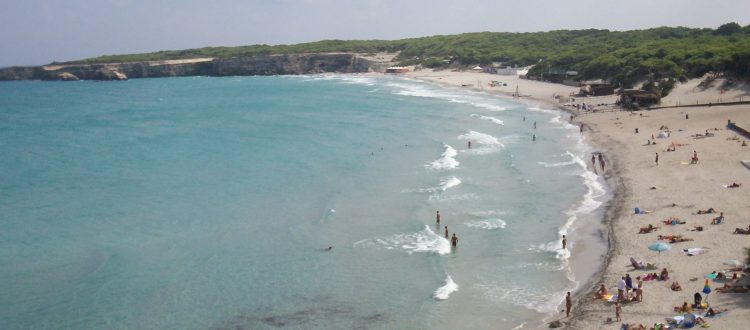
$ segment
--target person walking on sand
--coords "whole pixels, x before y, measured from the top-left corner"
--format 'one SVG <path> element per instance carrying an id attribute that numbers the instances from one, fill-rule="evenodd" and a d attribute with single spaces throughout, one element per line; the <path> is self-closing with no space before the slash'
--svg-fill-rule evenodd
<path id="1" fill-rule="evenodd" d="M 618 290 L 618 296 L 617 300 L 619 301 L 623 301 L 625 300 L 624 293 L 626 285 L 625 279 L 624 275 L 618 282 L 617 286 Z"/>
<path id="2" fill-rule="evenodd" d="M 445 226 L 445 230 L 444 235 L 447 240 L 449 237 L 449 232 L 447 226 Z"/>
<path id="3" fill-rule="evenodd" d="M 615 306 L 615 312 L 616 322 L 621 322 L 621 307 L 618 301 L 617 303 L 616 301 Z"/>
<path id="4" fill-rule="evenodd" d="M 439 226 L 440 222 L 441 216 L 440 213 L 440 212 L 438 209 L 436 212 L 436 222 Z"/>
<path id="5" fill-rule="evenodd" d="M 643 291 L 643 281 L 640 275 L 639 277 L 636 277 L 637 282 L 636 297 L 638 301 L 638 302 L 642 302 L 643 296 L 642 297 Z"/>
<path id="6" fill-rule="evenodd" d="M 452 247 L 457 247 L 458 238 L 457 237 L 455 233 L 454 233 L 451 239 L 451 243 Z"/>
<path id="7" fill-rule="evenodd" d="M 572 307 L 571 292 L 567 292 L 566 299 L 566 317 L 568 317 L 570 316 L 570 312 Z"/>
<path id="8" fill-rule="evenodd" d="M 566 235 L 562 235 L 562 249 L 566 249 L 566 245 L 567 241 L 566 239 Z"/>
<path id="9" fill-rule="evenodd" d="M 659 164 L 659 155 L 657 151 L 655 158 L 655 163 L 657 167 Z"/>

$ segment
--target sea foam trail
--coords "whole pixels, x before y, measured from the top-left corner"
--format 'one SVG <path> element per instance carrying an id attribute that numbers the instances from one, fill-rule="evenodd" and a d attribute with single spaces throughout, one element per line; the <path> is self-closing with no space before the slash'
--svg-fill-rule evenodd
<path id="1" fill-rule="evenodd" d="M 458 286 L 452 279 L 450 275 L 446 274 L 445 285 L 437 289 L 434 293 L 434 298 L 438 300 L 445 300 L 449 298 L 450 294 L 458 290 Z"/>
<path id="2" fill-rule="evenodd" d="M 559 235 L 566 235 L 568 231 L 579 215 L 589 213 L 595 210 L 603 204 L 596 199 L 603 196 L 606 192 L 602 184 L 600 183 L 596 174 L 586 168 L 586 164 L 580 157 L 571 154 L 575 162 L 583 169 L 580 175 L 587 189 L 586 193 L 581 201 L 576 207 L 565 212 L 568 217 L 567 222 L 559 229 Z"/>
<path id="3" fill-rule="evenodd" d="M 397 82 L 391 82 L 386 85 L 395 89 L 393 93 L 397 95 L 430 98 L 445 100 L 454 103 L 464 104 L 491 111 L 503 111 L 507 109 L 502 106 L 490 103 L 492 101 L 485 97 L 474 95 L 467 91 L 462 91 L 458 93 L 452 91 L 448 89 L 438 89 L 423 85 Z"/>
<path id="4" fill-rule="evenodd" d="M 470 117 L 477 118 L 483 120 L 489 121 L 499 125 L 504 125 L 504 122 L 494 117 L 488 116 L 479 115 L 475 114 L 471 114 Z"/>
<path id="5" fill-rule="evenodd" d="M 398 234 L 383 238 L 368 239 L 356 242 L 353 246 L 379 246 L 389 250 L 398 249 L 405 251 L 409 254 L 416 253 L 436 253 L 440 255 L 448 254 L 451 250 L 449 241 L 433 232 L 426 224 L 424 229 L 418 232 L 409 234 Z"/>
<path id="6" fill-rule="evenodd" d="M 458 136 L 458 139 L 467 140 L 478 146 L 478 147 L 468 151 L 475 154 L 487 154 L 495 152 L 499 150 L 505 146 L 495 137 L 491 135 L 474 131 L 469 132 Z"/>
<path id="7" fill-rule="evenodd" d="M 440 158 L 425 165 L 428 169 L 437 170 L 446 170 L 455 168 L 461 164 L 454 158 L 457 154 L 457 151 L 449 145 L 445 144 L 444 143 L 445 151 L 441 154 L 441 158 Z"/>
<path id="8" fill-rule="evenodd" d="M 463 182 L 455 176 L 451 176 L 441 179 L 438 187 L 435 187 L 423 189 L 418 190 L 421 192 L 428 192 L 433 193 L 444 192 L 449 189 L 459 185 Z"/>
<path id="9" fill-rule="evenodd" d="M 560 167 L 573 165 L 578 163 L 577 159 L 576 161 L 576 156 L 571 153 L 567 151 L 566 150 L 566 155 L 570 157 L 570 161 L 561 162 L 549 163 L 541 161 L 537 163 L 547 168 L 554 167 Z"/>
<path id="10" fill-rule="evenodd" d="M 481 145 L 496 146 L 502 146 L 502 143 L 495 137 L 491 135 L 473 131 L 468 132 L 468 133 L 458 136 L 458 139 L 475 141 L 477 143 Z"/>
<path id="11" fill-rule="evenodd" d="M 506 227 L 506 222 L 501 219 L 497 218 L 495 219 L 489 219 L 469 221 L 464 223 L 467 227 L 472 227 L 489 230 L 502 229 Z"/>

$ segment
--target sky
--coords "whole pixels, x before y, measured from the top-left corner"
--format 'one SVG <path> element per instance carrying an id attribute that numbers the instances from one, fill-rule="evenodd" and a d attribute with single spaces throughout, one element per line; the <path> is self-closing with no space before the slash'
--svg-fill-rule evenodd
<path id="1" fill-rule="evenodd" d="M 662 26 L 715 27 L 728 22 L 736 22 L 743 26 L 750 24 L 750 0 L 628 0 L 624 1 L 592 0 L 277 0 L 0 0 L 0 67 L 16 65 L 36 65 L 105 55 L 135 53 L 214 46 L 232 46 L 256 44 L 290 44 L 328 39 L 394 39 L 469 32 L 532 32 L 565 29 L 588 29 L 631 30 Z"/>

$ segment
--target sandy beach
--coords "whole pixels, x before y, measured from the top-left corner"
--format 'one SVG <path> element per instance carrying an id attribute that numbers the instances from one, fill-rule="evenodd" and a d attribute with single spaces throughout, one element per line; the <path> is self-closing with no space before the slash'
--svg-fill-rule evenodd
<path id="1" fill-rule="evenodd" d="M 647 329 L 657 323 L 666 323 L 666 318 L 683 315 L 673 307 L 693 302 L 694 294 L 704 289 L 705 276 L 715 271 L 741 278 L 737 281 L 718 279 L 707 281 L 712 291 L 707 298 L 711 308 L 729 310 L 716 317 L 704 318 L 711 327 L 721 329 L 743 329 L 750 316 L 750 293 L 720 293 L 716 290 L 724 286 L 749 285 L 749 281 L 741 271 L 731 271 L 730 260 L 745 261 L 744 249 L 750 246 L 750 235 L 734 234 L 735 228 L 748 228 L 750 208 L 750 170 L 741 164 L 741 160 L 750 160 L 750 146 L 742 146 L 747 139 L 726 128 L 728 119 L 745 128 L 750 127 L 750 113 L 747 105 L 669 108 L 638 112 L 604 111 L 577 115 L 573 121 L 577 125 L 583 123 L 588 141 L 602 152 L 607 165 L 603 174 L 614 196 L 607 207 L 604 223 L 603 239 L 609 242 L 609 252 L 599 273 L 576 291 L 572 317 L 555 317 L 570 329 L 619 329 L 622 323 L 644 325 Z M 513 96 L 517 88 L 522 100 L 527 99 L 563 109 L 570 95 L 579 91 L 577 87 L 520 79 L 515 76 L 501 76 L 475 72 L 417 71 L 406 75 L 411 78 Z M 699 79 L 678 84 L 672 93 L 661 102 L 663 106 L 683 104 L 746 100 L 750 94 L 744 85 L 723 89 L 720 83 L 704 88 L 698 87 Z M 660 272 L 666 268 L 670 279 L 643 281 L 643 301 L 622 303 L 622 322 L 616 322 L 614 303 L 595 298 L 594 293 L 602 284 L 612 293 L 617 293 L 617 281 L 628 273 L 635 283 L 636 277 Z M 648 246 L 656 242 L 670 242 L 658 236 L 679 236 L 687 241 L 673 243 L 670 250 L 659 253 L 649 250 Z M 615 102 L 615 96 L 594 98 L 579 98 L 574 103 L 584 102 L 608 111 L 610 106 L 596 106 Z M 655 264 L 655 270 L 634 269 L 630 261 L 631 257 L 644 264 Z M 659 228 L 654 231 L 640 234 L 639 229 L 651 225 Z M 725 217 L 721 224 L 710 224 L 722 211 Z M 489 87 L 491 80 L 501 81 L 508 86 Z M 669 287 L 677 280 L 683 290 L 675 292 Z M 712 214 L 697 214 L 698 210 L 710 209 L 717 210 Z M 699 158 L 696 164 L 690 162 L 695 152 Z M 635 208 L 648 211 L 644 214 L 635 214 Z M 664 224 L 667 219 L 675 220 L 676 225 Z M 695 314 L 706 313 L 705 309 L 694 309 Z M 699 253 L 690 257 L 685 249 Z M 673 142 L 677 150 L 667 152 Z M 726 188 L 733 183 L 741 184 L 736 188 Z M 661 131 L 669 137 L 659 138 Z"/>

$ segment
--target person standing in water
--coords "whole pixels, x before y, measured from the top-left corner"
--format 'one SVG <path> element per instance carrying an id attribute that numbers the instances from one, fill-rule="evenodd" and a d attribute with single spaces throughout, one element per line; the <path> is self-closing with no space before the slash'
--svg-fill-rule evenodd
<path id="1" fill-rule="evenodd" d="M 566 249 L 566 245 L 567 241 L 566 239 L 566 235 L 562 235 L 562 249 Z"/>
<path id="2" fill-rule="evenodd" d="M 451 243 L 453 247 L 457 247 L 458 238 L 457 237 L 455 233 L 454 233 L 451 239 Z"/>
<path id="3" fill-rule="evenodd" d="M 534 129 L 538 128 L 537 127 L 536 121 L 534 121 L 533 126 Z"/>
<path id="4" fill-rule="evenodd" d="M 472 148 L 472 144 L 471 141 L 468 141 L 468 149 L 471 149 Z"/>
<path id="5" fill-rule="evenodd" d="M 605 164 L 603 156 L 601 153 L 599 153 L 598 158 L 601 168 L 602 171 L 604 171 Z"/>
<path id="6" fill-rule="evenodd" d="M 447 240 L 449 237 L 449 232 L 447 226 L 445 226 L 445 230 L 444 235 Z"/>
<path id="7" fill-rule="evenodd" d="M 591 163 L 592 161 L 592 166 L 595 172 L 596 166 L 595 168 L 596 160 L 596 156 L 592 154 Z"/>
<path id="8" fill-rule="evenodd" d="M 440 212 L 438 209 L 436 212 L 436 222 L 439 226 L 440 222 L 441 216 L 440 213 Z"/>
<path id="9" fill-rule="evenodd" d="M 536 140 L 536 138 L 535 133 L 532 137 L 532 141 L 535 142 Z"/>
<path id="10" fill-rule="evenodd" d="M 571 292 L 567 292 L 566 299 L 566 317 L 569 317 L 572 306 Z"/>

